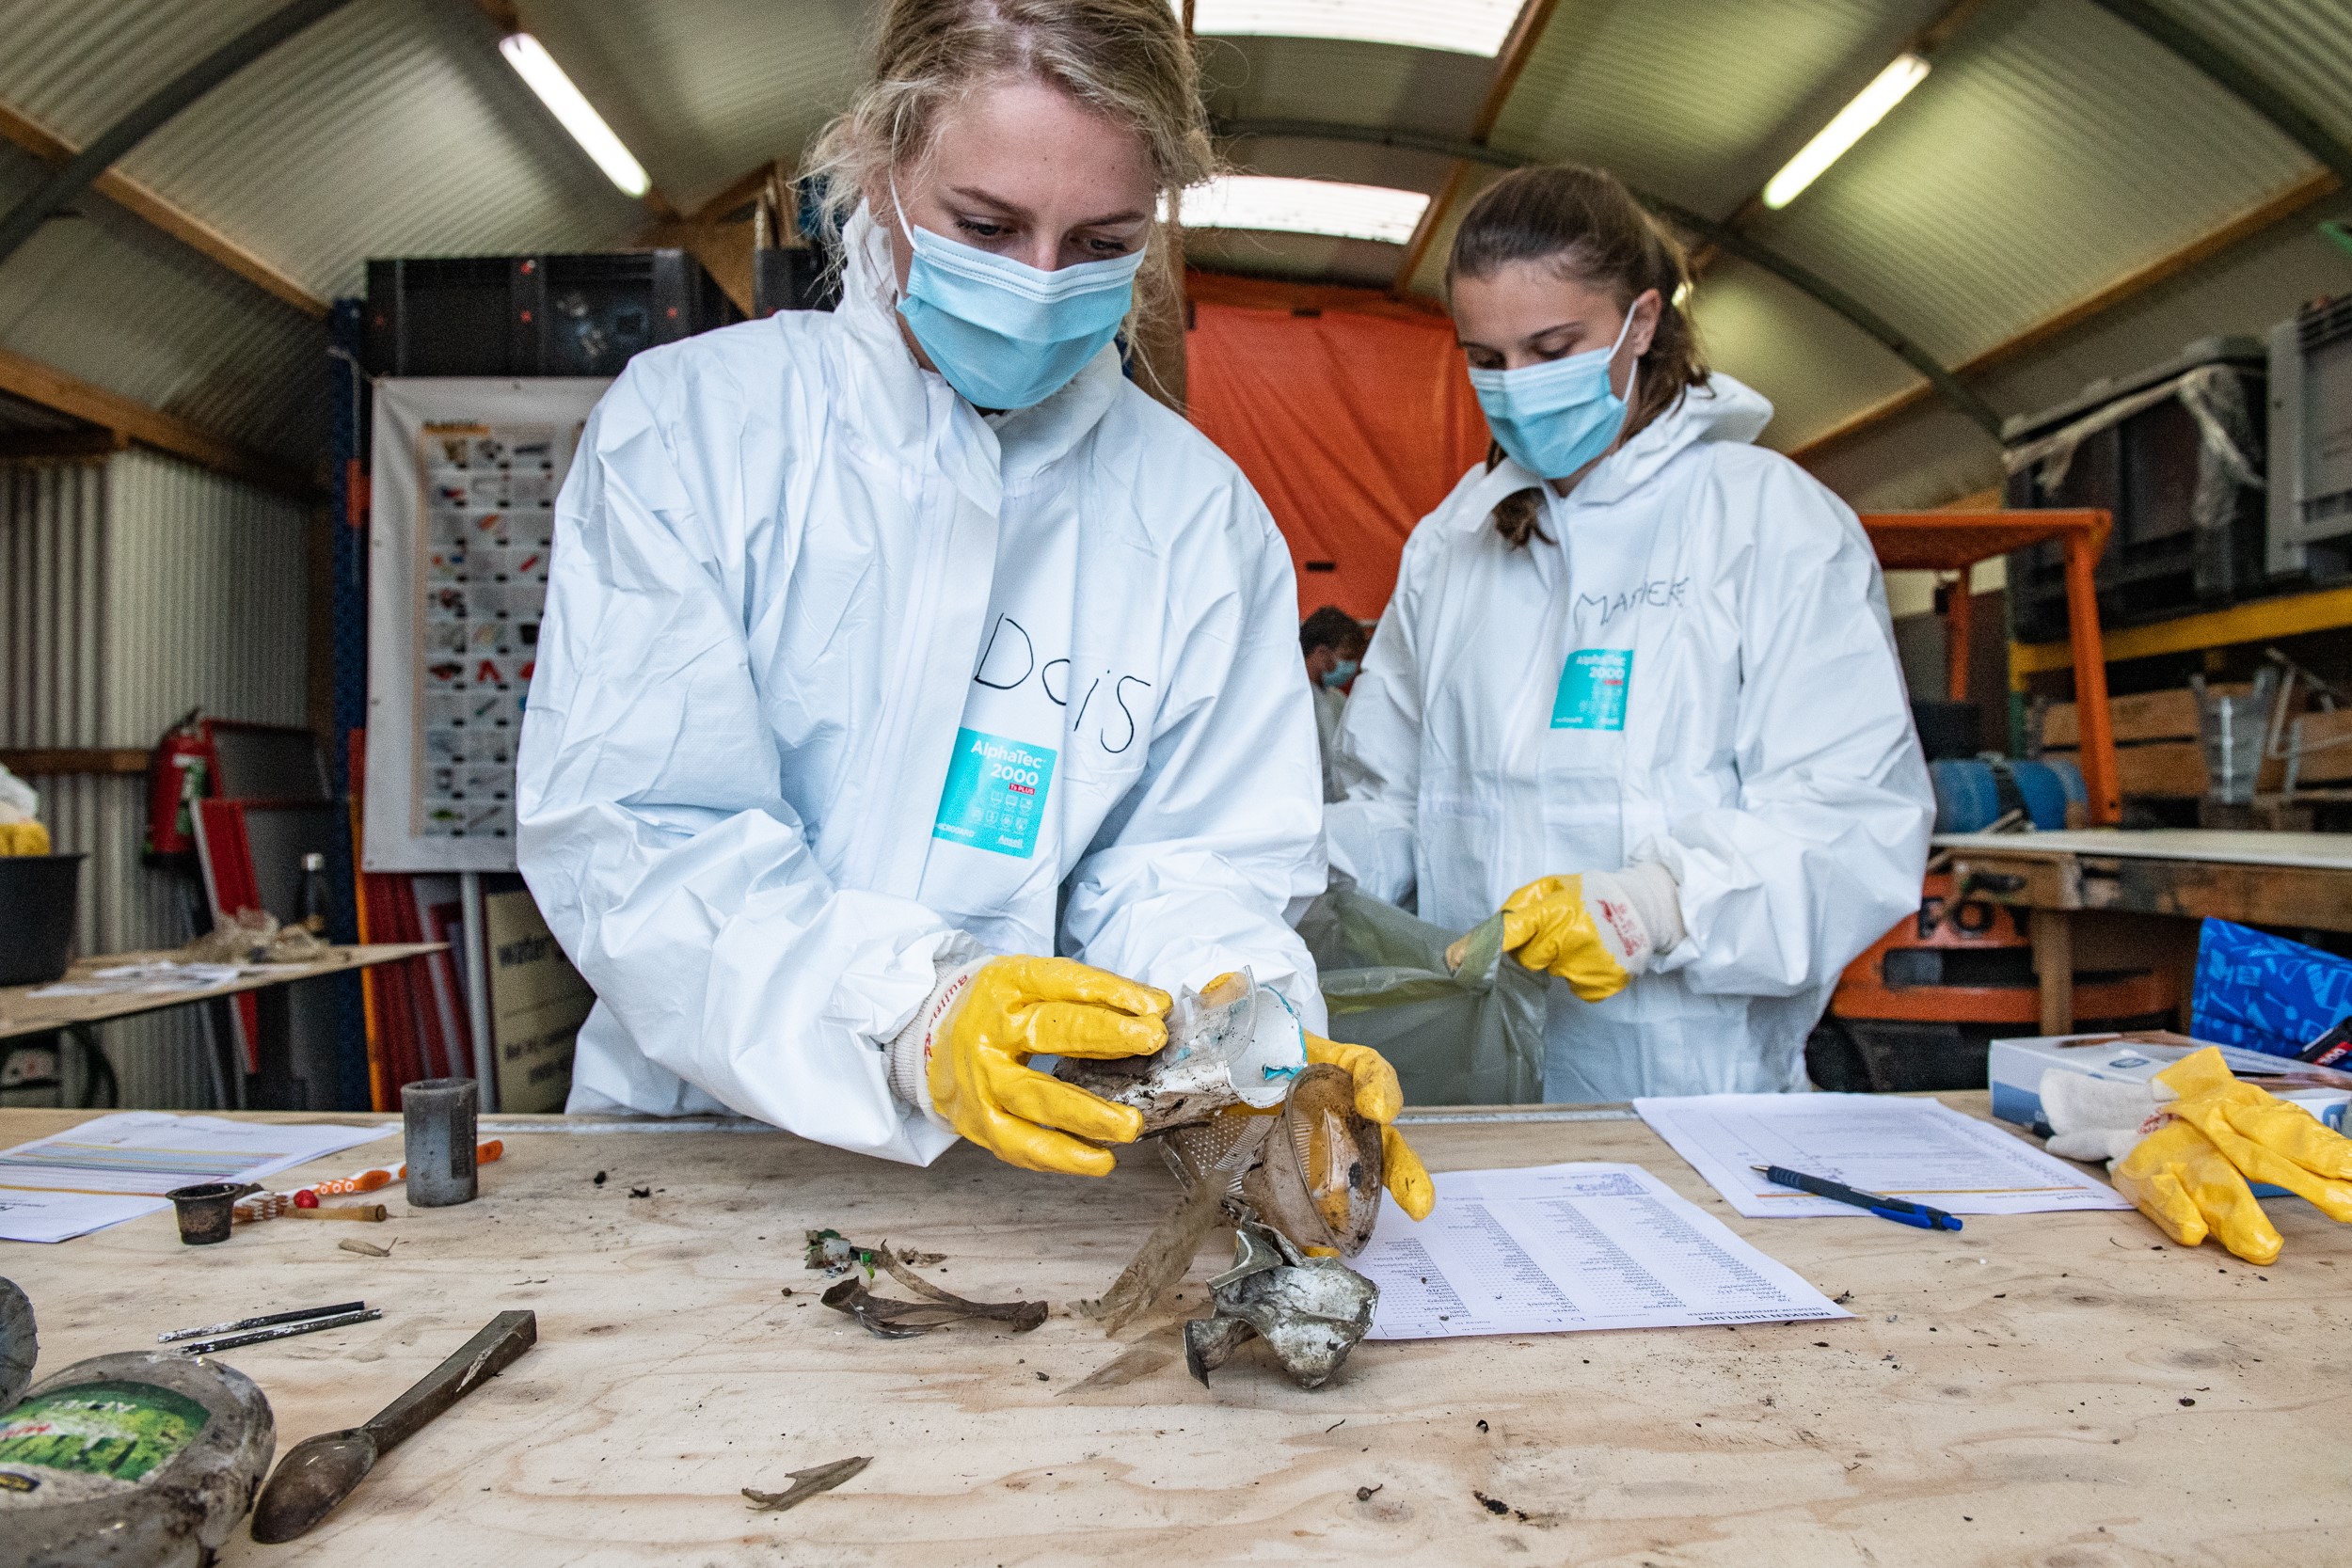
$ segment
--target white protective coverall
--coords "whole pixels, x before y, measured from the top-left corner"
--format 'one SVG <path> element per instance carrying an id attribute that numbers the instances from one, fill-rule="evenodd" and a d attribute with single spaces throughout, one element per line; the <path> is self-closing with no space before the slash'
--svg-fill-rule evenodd
<path id="1" fill-rule="evenodd" d="M 898 331 L 888 245 L 863 213 L 850 224 L 844 305 L 834 313 L 787 312 L 639 355 L 595 410 L 561 496 L 547 611 L 518 755 L 518 863 L 553 931 L 600 999 L 579 1037 L 570 1109 L 685 1114 L 726 1107 L 841 1148 L 926 1164 L 954 1141 L 888 1091 L 885 1047 L 933 990 L 940 962 L 993 953 L 1063 954 L 1172 991 L 1244 967 L 1283 992 L 1311 1029 L 1325 1018 L 1312 967 L 1284 911 L 1322 889 L 1315 721 L 1298 675 L 1292 565 L 1270 516 L 1238 470 L 1205 437 L 1123 378 L 1112 349 L 1036 408 L 987 419 L 914 358 Z"/>
<path id="2" fill-rule="evenodd" d="M 1843 967 L 1918 903 L 1932 810 L 1874 555 L 1851 511 L 1787 458 L 1748 444 L 1772 417 L 1765 399 L 1720 373 L 1598 464 L 1564 499 L 1545 488 L 1544 539 L 1515 551 L 1488 521 L 1497 500 L 1541 482 L 1512 462 L 1471 470 L 1407 541 L 1396 587 L 1345 709 L 1339 766 L 1349 798 L 1326 812 L 1331 865 L 1391 902 L 1415 895 L 1421 918 L 1457 930 L 1486 919 L 1514 890 L 1538 878 L 1661 861 L 1677 879 L 1686 936 L 1613 999 L 1590 1005 L 1550 981 L 1545 1094 L 1556 1101 L 1805 1088 L 1804 1044 Z"/>

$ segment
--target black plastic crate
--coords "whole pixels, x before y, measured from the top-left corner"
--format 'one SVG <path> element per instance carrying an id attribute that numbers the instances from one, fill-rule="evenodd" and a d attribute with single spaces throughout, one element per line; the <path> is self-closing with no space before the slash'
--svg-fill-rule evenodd
<path id="1" fill-rule="evenodd" d="M 743 319 L 701 262 L 681 249 L 641 252 L 379 260 L 368 262 L 366 348 L 370 373 L 406 376 L 614 376 L 637 352 Z"/>
<path id="2" fill-rule="evenodd" d="M 2160 620 L 2255 596 L 2265 590 L 2266 499 L 2262 490 L 2235 483 L 2206 449 L 2197 415 L 2176 394 L 2130 414 L 2083 437 L 2054 481 L 2043 465 L 2012 473 L 2004 499 L 2010 508 L 2099 508 L 2111 512 L 2115 524 L 2095 572 L 2101 620 L 2108 627 Z M 2243 422 L 2235 442 L 2258 476 L 2265 454 L 2267 348 L 2250 337 L 2201 341 L 2175 358 L 2133 377 L 2095 386 L 2079 398 L 2040 415 L 2009 420 L 2004 442 L 2013 451 L 2193 370 L 2215 366 L 2233 383 Z M 2008 592 L 2017 639 L 2027 642 L 2057 641 L 2068 636 L 2063 546 L 2051 542 L 2010 556 Z M 2197 526 L 2194 504 L 2201 485 L 2210 485 L 2224 501 L 2206 528 Z"/>

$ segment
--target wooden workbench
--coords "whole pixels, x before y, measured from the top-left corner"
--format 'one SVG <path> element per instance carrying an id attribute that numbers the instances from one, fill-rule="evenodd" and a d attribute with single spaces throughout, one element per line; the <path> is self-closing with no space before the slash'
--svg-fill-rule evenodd
<path id="1" fill-rule="evenodd" d="M 2026 910 L 2040 990 L 2042 1034 L 2064 1034 L 2074 1027 L 2073 977 L 2075 971 L 2193 962 L 2196 921 L 2210 917 L 2249 924 L 2352 932 L 2352 834 L 2190 830 L 2135 831 L 2096 829 L 2051 832 L 1942 834 L 1931 841 L 1938 851 L 1950 853 L 1955 887 L 1967 887 L 1973 896 Z"/>
<path id="2" fill-rule="evenodd" d="M 273 988 L 443 951 L 441 942 L 330 946 L 325 957 L 313 962 L 267 966 L 262 972 L 243 974 L 215 987 L 159 993 L 113 992 L 104 994 L 43 997 L 33 994 L 45 987 L 33 985 L 0 987 L 0 1039 L 87 1026 L 106 1021 Z M 69 970 L 64 981 L 89 981 L 97 969 L 180 958 L 175 951 L 157 951 L 102 955 L 78 959 Z"/>
<path id="3" fill-rule="evenodd" d="M 182 1248 L 165 1213 L 56 1246 L 0 1245 L 0 1268 L 26 1288 L 40 1315 L 42 1373 L 182 1325 L 361 1296 L 386 1309 L 382 1322 L 228 1354 L 274 1401 L 280 1446 L 366 1418 L 500 1309 L 534 1308 L 541 1342 L 516 1366 L 395 1454 L 314 1534 L 282 1548 L 232 1540 L 225 1563 L 532 1565 L 1372 1562 L 1694 1565 L 2301 1563 L 2342 1560 L 2352 1513 L 2339 1446 L 2352 1236 L 2296 1201 L 2272 1203 L 2288 1251 L 2268 1269 L 2168 1243 L 2135 1212 L 1970 1218 L 1962 1235 L 1927 1234 L 1869 1219 L 1743 1220 L 1634 1119 L 1424 1124 L 1413 1137 L 1437 1169 L 1593 1159 L 1637 1161 L 1852 1308 L 1854 1322 L 1366 1344 L 1326 1390 L 1295 1389 L 1248 1349 L 1202 1390 L 1178 1357 L 1121 1387 L 1073 1388 L 1120 1349 L 1063 1305 L 1105 1286 L 1172 1190 L 1147 1160 L 1097 1185 L 1014 1171 L 961 1146 L 927 1171 L 864 1160 L 776 1132 L 514 1130 L 524 1118 L 499 1118 L 507 1157 L 484 1169 L 481 1201 L 366 1227 L 273 1221 L 209 1249 Z M 935 1277 L 975 1296 L 1045 1295 L 1056 1314 L 1026 1338 L 955 1326 L 915 1341 L 882 1342 L 814 1300 L 822 1281 L 801 1266 L 803 1229 L 824 1227 L 949 1255 Z M 846 1455 L 874 1456 L 865 1474 L 789 1513 L 753 1513 L 738 1492 Z M 0 1112 L 0 1147 L 72 1124 L 72 1113 Z M 384 1260 L 338 1250 L 354 1234 L 397 1246 Z M 313 1172 L 351 1169 L 389 1144 L 354 1148 Z M 1983 1095 L 1945 1097 L 1981 1115 Z"/>

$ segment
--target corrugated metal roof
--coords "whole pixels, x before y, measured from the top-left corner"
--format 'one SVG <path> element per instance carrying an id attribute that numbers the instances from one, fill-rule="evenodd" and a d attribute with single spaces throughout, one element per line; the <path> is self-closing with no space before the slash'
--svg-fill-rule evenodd
<path id="1" fill-rule="evenodd" d="M 1763 443 L 1780 450 L 1793 449 L 1842 420 L 1853 411 L 1914 389 L 1920 378 L 1871 339 L 1819 303 L 1762 270 L 1725 257 L 1708 270 L 1694 293 L 1693 313 L 1703 349 L 1711 366 L 1752 387 L 1772 402 L 1776 414 L 1762 436 Z"/>
<path id="2" fill-rule="evenodd" d="M 1339 40 L 1260 37 L 1200 39 L 1201 65 L 1211 113 L 1221 119 L 1288 119 L 1413 130 L 1442 135 L 1467 135 L 1492 77 L 1493 61 L 1475 55 Z"/>
<path id="3" fill-rule="evenodd" d="M 1625 5 L 1616 0 L 1563 0 L 1516 85 L 1491 139 L 1495 146 L 1536 159 L 1597 164 L 1672 200 L 1718 217 L 1728 214 L 1894 55 L 1901 40 L 1942 7 L 1939 0 L 1674 0 L 1672 4 Z"/>
<path id="4" fill-rule="evenodd" d="M 359 0 L 260 59 L 164 127 L 125 159 L 124 170 L 244 243 L 323 295 L 361 292 L 365 258 L 390 256 L 607 248 L 621 243 L 646 215 L 604 180 L 477 39 L 452 37 L 436 9 L 409 0 Z"/>
<path id="5" fill-rule="evenodd" d="M 1397 265 L 1399 247 L 1379 243 L 1326 236 L 1253 230 L 1187 230 L 1184 244 L 1188 265 L 1260 276 L 1378 287 L 1385 286 Z"/>
<path id="6" fill-rule="evenodd" d="M 85 144 L 204 55 L 277 8 L 281 0 L 10 0 L 5 10 L 9 47 L 0 50 L 0 99 L 78 145 Z"/>
<path id="7" fill-rule="evenodd" d="M 1955 44 L 1914 94 L 1790 206 L 1756 223 L 1757 237 L 1853 293 L 1947 364 L 1963 361 L 2221 224 L 2312 172 L 2313 164 L 2279 132 L 2164 49 L 2084 0 L 2047 0 L 1981 25 Z"/>
<path id="8" fill-rule="evenodd" d="M 0 271 L 0 346 L 35 358 L 85 381 L 187 420 L 218 434 L 306 466 L 322 447 L 326 340 L 323 326 L 97 198 L 88 198 L 72 214 L 46 224 Z M 25 154 L 0 149 L 0 200 L 27 189 L 40 169 Z"/>
<path id="9" fill-rule="evenodd" d="M 2343 140 L 2352 144 L 2352 7 L 2340 0 L 2153 0 L 2156 4 L 2263 77 Z"/>
<path id="10" fill-rule="evenodd" d="M 615 0 L 523 4 L 521 17 L 648 168 L 663 194 L 690 213 L 747 170 L 776 157 L 790 163 L 850 99 L 862 79 L 865 45 L 878 8 L 853 0 Z"/>
<path id="11" fill-rule="evenodd" d="M 1992 0 L 1940 55 L 1929 82 L 1789 209 L 1756 222 L 1756 235 L 1841 285 L 1949 363 L 2009 339 L 2263 202 L 2312 169 L 2301 153 L 2199 73 L 2084 0 Z M 615 194 L 498 62 L 471 0 L 358 0 L 242 73 L 135 150 L 124 169 L 323 294 L 357 290 L 366 256 L 612 247 L 641 229 L 645 214 Z M 1730 213 L 1947 0 L 1563 0 L 1496 126 L 1494 144 L 1516 154 L 1601 163 L 1663 198 L 1719 216 Z M 289 453 L 311 437 L 317 329 L 94 198 L 0 270 L 0 341 L 86 378 Z M 684 208 L 771 156 L 790 161 L 854 87 L 870 0 L 523 0 L 522 15 Z M 0 100 L 80 142 L 278 0 L 12 0 Z M 1213 110 L 1226 119 L 1323 120 L 1458 136 L 1470 130 L 1494 65 L 1471 55 L 1271 36 L 1205 41 Z M 1772 383 L 1782 441 L 1870 404 L 1910 373 L 1783 287 L 1723 263 L 1701 295 L 1726 369 Z M 2352 7 L 2344 0 L 2159 0 L 2351 140 Z M 1247 234 L 1193 237 L 1202 264 L 1338 281 L 1391 282 L 1399 247 Z M 1237 162 L 1268 172 L 1439 189 L 1447 161 L 1330 140 L 1241 143 Z M 1434 289 L 1454 214 L 1446 214 L 1410 287 Z M 0 156 L 0 191 L 24 188 L 31 164 Z M 1491 176 L 1470 167 L 1464 194 Z"/>

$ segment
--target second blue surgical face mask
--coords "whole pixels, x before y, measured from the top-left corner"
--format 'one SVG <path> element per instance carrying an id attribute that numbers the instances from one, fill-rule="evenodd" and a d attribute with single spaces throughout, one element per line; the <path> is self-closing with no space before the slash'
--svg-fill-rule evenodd
<path id="1" fill-rule="evenodd" d="M 1359 672 L 1359 661 L 1352 659 L 1343 659 L 1337 661 L 1322 677 L 1323 684 L 1327 688 L 1336 689 L 1344 688 Z"/>
<path id="2" fill-rule="evenodd" d="M 913 252 L 909 276 L 898 309 L 917 341 L 949 385 L 979 408 L 1005 411 L 1033 406 L 1063 387 L 1115 337 L 1132 304 L 1134 283 L 1145 252 L 1045 271 L 950 239 L 929 230 L 910 228 L 901 214 L 900 226 Z"/>
<path id="3" fill-rule="evenodd" d="M 1470 369 L 1470 379 L 1496 440 L 1519 466 L 1545 479 L 1566 479 L 1607 451 L 1623 428 L 1639 362 L 1629 375 L 1626 397 L 1613 392 L 1608 368 L 1630 329 L 1634 312 L 1629 309 L 1615 344 L 1548 362 L 1506 371 Z"/>

